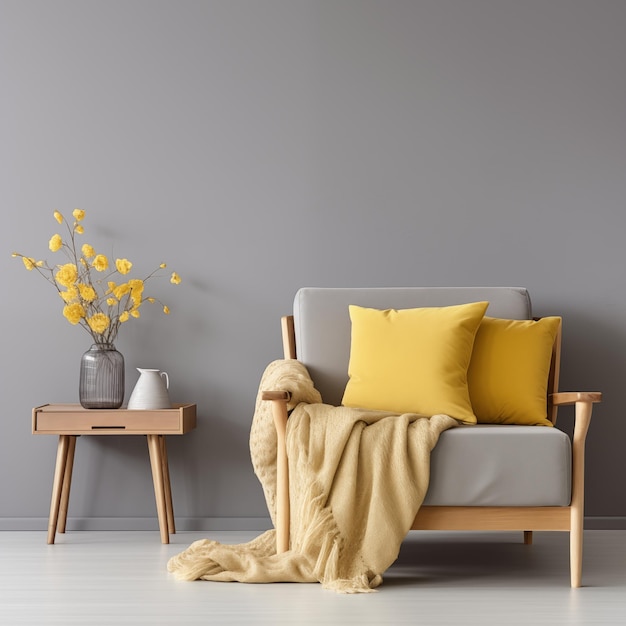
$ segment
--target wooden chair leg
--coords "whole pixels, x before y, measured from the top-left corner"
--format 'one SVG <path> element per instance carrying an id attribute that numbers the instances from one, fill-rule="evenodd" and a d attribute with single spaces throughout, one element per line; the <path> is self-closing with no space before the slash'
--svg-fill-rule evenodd
<path id="1" fill-rule="evenodd" d="M 57 527 L 64 480 L 70 442 L 70 435 L 60 435 L 58 443 L 54 477 L 48 528 L 47 543 L 54 544 Z"/>
<path id="2" fill-rule="evenodd" d="M 572 526 L 570 533 L 570 556 L 571 578 L 571 588 L 577 588 L 581 587 L 582 581 L 582 566 L 583 544 L 583 533 L 582 524 L 577 524 Z"/>
<path id="3" fill-rule="evenodd" d="M 57 532 L 65 534 L 67 518 L 71 485 L 75 452 L 76 444 L 76 436 L 69 436 L 69 445 L 62 487 L 59 515 L 58 519 Z"/>
<path id="4" fill-rule="evenodd" d="M 582 583 L 582 564 L 584 520 L 584 454 L 585 440 L 591 418 L 592 406 L 592 401 L 578 401 L 575 406 L 575 424 L 573 436 L 572 493 L 572 500 L 570 508 L 570 552 L 571 588 L 579 588 Z"/>
<path id="5" fill-rule="evenodd" d="M 157 512 L 162 544 L 169 544 L 169 539 L 166 500 L 163 476 L 163 469 L 161 451 L 161 445 L 159 439 L 160 435 L 147 435 L 148 444 L 154 487 Z"/>
<path id="6" fill-rule="evenodd" d="M 277 435 L 277 479 L 276 502 L 276 517 L 275 521 L 276 531 L 276 550 L 278 554 L 288 551 L 290 542 L 290 515 L 288 458 L 286 448 L 286 429 L 288 418 L 287 404 L 289 399 L 289 392 L 263 392 L 263 399 L 272 402 L 272 413 Z"/>

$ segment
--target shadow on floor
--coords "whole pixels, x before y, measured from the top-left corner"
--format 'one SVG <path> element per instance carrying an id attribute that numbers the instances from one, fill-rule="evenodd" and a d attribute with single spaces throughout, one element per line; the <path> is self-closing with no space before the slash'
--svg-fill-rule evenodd
<path id="1" fill-rule="evenodd" d="M 548 538 L 535 533 L 533 545 L 524 545 L 522 533 L 447 533 L 414 531 L 410 533 L 401 546 L 399 557 L 384 576 L 385 584 L 392 585 L 457 584 L 462 581 L 470 585 L 474 583 L 482 585 L 488 579 L 501 585 L 518 585 L 525 580 L 535 585 L 541 577 L 546 585 L 569 584 L 569 549 L 567 535 L 560 537 L 552 532 Z"/>

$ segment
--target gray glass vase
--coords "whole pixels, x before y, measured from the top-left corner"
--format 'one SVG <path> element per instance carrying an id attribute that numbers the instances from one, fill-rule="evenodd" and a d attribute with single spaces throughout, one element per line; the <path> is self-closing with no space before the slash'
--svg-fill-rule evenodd
<path id="1" fill-rule="evenodd" d="M 124 359 L 122 354 L 116 350 L 114 344 L 93 344 L 89 350 L 82 355 L 80 368 L 79 399 L 81 405 L 88 409 L 117 409 L 123 404 L 125 389 L 125 378 Z"/>

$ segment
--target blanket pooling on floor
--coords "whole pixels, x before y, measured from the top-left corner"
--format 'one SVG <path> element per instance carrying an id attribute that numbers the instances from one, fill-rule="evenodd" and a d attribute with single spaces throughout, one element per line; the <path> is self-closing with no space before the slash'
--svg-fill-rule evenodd
<path id="1" fill-rule="evenodd" d="M 270 403 L 260 400 L 261 390 L 286 390 L 292 393 L 287 433 L 290 485 L 291 522 L 289 552 L 276 554 L 275 530 L 269 530 L 246 544 L 229 545 L 209 540 L 198 540 L 168 562 L 168 568 L 177 578 L 256 583 L 287 582 L 320 582 L 326 588 L 345 593 L 368 592 L 380 585 L 384 571 L 396 560 L 402 541 L 410 528 L 428 488 L 431 452 L 443 431 L 456 425 L 454 418 L 442 414 L 429 417 L 412 414 L 399 415 L 323 404 L 304 366 L 296 360 L 281 360 L 270 363 L 261 380 L 250 436 L 250 449 L 253 466 L 262 485 L 271 517 L 275 523 L 276 493 L 276 437 Z"/>

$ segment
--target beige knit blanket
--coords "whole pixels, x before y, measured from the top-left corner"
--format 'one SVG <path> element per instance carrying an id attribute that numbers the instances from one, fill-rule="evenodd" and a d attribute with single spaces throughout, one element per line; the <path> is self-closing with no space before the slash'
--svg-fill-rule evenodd
<path id="1" fill-rule="evenodd" d="M 270 403 L 260 400 L 261 390 L 289 390 L 292 395 L 287 434 L 291 505 L 290 550 L 276 555 L 274 530 L 269 530 L 247 544 L 228 545 L 208 540 L 195 541 L 187 550 L 169 560 L 168 568 L 177 578 L 188 580 L 238 581 L 252 583 L 287 582 L 320 582 L 326 588 L 345 593 L 369 592 L 382 583 L 382 574 L 397 558 L 401 543 L 410 528 L 427 490 L 430 470 L 430 454 L 443 431 L 456 425 L 456 421 L 445 414 L 428 417 L 411 414 L 399 415 L 323 404 L 304 366 L 295 360 L 280 360 L 270 364 L 262 377 L 250 435 L 251 457 L 255 471 L 263 487 L 270 515 L 275 522 L 276 478 L 276 438 Z"/>

